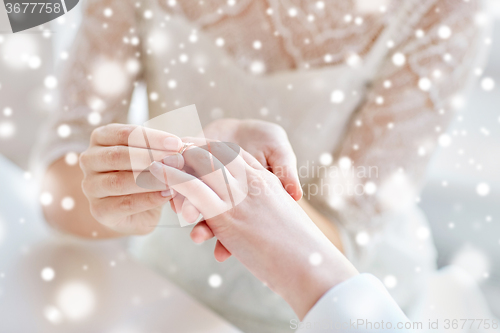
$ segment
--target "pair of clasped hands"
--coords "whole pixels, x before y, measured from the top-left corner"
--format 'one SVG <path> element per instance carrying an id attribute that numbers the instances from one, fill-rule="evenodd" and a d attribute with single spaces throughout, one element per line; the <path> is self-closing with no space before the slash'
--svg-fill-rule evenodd
<path id="1" fill-rule="evenodd" d="M 83 190 L 89 200 L 92 214 L 100 223 L 114 230 L 129 234 L 144 234 L 150 232 L 159 221 L 162 206 L 170 201 L 172 208 L 183 216 L 186 221 L 194 223 L 202 215 L 204 220 L 197 223 L 190 233 L 194 242 L 201 243 L 215 237 L 217 238 L 214 254 L 217 261 L 223 261 L 233 255 L 257 277 L 287 301 L 301 320 L 320 297 L 334 286 L 358 274 L 352 265 L 315 225 L 296 201 L 302 197 L 296 166 L 296 159 L 285 131 L 277 125 L 263 121 L 226 119 L 215 122 L 204 129 L 205 136 L 212 139 L 181 138 L 165 132 L 144 128 L 150 149 L 144 146 L 129 146 L 128 136 L 136 127 L 130 125 L 112 124 L 98 128 L 92 134 L 90 148 L 80 156 L 80 165 L 84 173 Z M 133 174 L 136 168 L 150 171 L 142 174 L 140 183 Z M 183 141 L 196 144 L 181 154 L 177 153 L 183 148 Z M 207 172 L 207 164 L 213 172 Z"/>

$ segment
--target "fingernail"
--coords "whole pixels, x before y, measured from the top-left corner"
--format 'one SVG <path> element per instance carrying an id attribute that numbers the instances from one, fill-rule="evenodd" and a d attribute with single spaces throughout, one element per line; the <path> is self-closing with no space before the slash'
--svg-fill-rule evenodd
<path id="1" fill-rule="evenodd" d="M 166 149 L 172 151 L 176 151 L 180 150 L 181 144 L 181 140 L 177 138 L 173 137 L 169 137 L 165 139 L 163 144 Z"/>
<path id="2" fill-rule="evenodd" d="M 162 167 L 160 163 L 155 161 L 150 165 L 150 170 L 153 172 L 160 172 L 162 169 Z"/>
<path id="3" fill-rule="evenodd" d="M 180 166 L 180 158 L 181 158 L 180 154 L 174 154 L 176 155 L 171 155 L 166 157 L 163 159 L 163 163 L 168 166 L 174 167 L 175 168 L 179 168 Z"/>
<path id="4" fill-rule="evenodd" d="M 170 189 L 168 190 L 161 191 L 161 195 L 164 197 L 169 197 L 173 196 L 173 191 Z"/>

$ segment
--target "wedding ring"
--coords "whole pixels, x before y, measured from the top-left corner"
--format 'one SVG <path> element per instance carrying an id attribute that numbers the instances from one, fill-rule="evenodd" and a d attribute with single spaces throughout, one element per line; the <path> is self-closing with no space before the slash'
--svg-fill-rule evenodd
<path id="1" fill-rule="evenodd" d="M 182 155 L 183 155 L 183 154 L 190 146 L 194 145 L 194 143 L 186 142 L 187 143 L 183 143 L 183 145 L 179 152 L 178 153 Z"/>

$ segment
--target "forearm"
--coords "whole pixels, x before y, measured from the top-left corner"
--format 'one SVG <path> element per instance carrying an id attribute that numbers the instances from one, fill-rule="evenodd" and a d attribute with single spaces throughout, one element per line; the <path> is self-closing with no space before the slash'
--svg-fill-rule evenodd
<path id="1" fill-rule="evenodd" d="M 92 238 L 96 239 L 120 237 L 124 235 L 109 229 L 101 224 L 91 215 L 89 203 L 82 190 L 81 185 L 83 177 L 83 173 L 78 165 L 68 165 L 62 157 L 53 163 L 48 169 L 44 177 L 42 184 L 42 192 L 46 192 L 51 194 L 53 198 L 52 203 L 43 207 L 44 215 L 47 222 L 53 227 L 61 232 L 85 238 Z M 66 210 L 62 207 L 61 203 L 64 197 L 71 197 L 75 203 L 74 207 L 70 210 Z"/>
<path id="2" fill-rule="evenodd" d="M 321 248 L 307 256 L 307 261 L 297 264 L 293 270 L 296 274 L 294 278 L 287 287 L 285 292 L 280 293 L 284 298 L 292 307 L 300 319 L 302 320 L 305 316 L 313 307 L 330 289 L 351 278 L 359 274 L 349 261 L 330 243 L 330 247 L 325 244 Z M 318 238 L 311 238 L 310 242 L 317 242 Z"/>
<path id="3" fill-rule="evenodd" d="M 309 217 L 323 233 L 333 244 L 337 249 L 344 253 L 343 247 L 339 232 L 335 224 L 319 212 L 304 199 L 302 199 L 298 202 L 301 207 L 306 213 Z"/>
<path id="4" fill-rule="evenodd" d="M 250 223 L 235 223 L 231 226 L 232 230 L 232 236 L 226 237 L 217 232 L 219 239 L 252 273 L 286 301 L 300 318 L 303 318 L 306 314 L 323 295 L 334 286 L 358 274 L 357 270 L 298 206 L 290 197 L 283 200 L 288 202 L 288 208 L 284 209 L 279 203 L 275 208 L 264 215 L 252 214 L 252 219 L 266 221 L 266 232 Z M 292 217 L 283 211 L 295 211 Z M 241 251 L 241 249 L 258 249 L 258 251 Z"/>
<path id="5" fill-rule="evenodd" d="M 301 320 L 328 290 L 358 274 L 356 270 L 352 265 L 342 254 L 321 232 L 316 226 L 310 225 L 309 227 L 286 231 L 286 235 L 275 235 L 265 238 L 258 235 L 238 240 L 239 245 L 247 248 L 259 248 L 263 250 L 252 254 L 252 259 L 236 257 L 246 263 L 250 260 L 256 261 L 246 267 L 259 267 L 252 271 L 256 276 L 267 283 L 270 288 L 282 297 L 293 309 Z M 246 245 L 253 239 L 259 239 L 258 244 Z M 308 224 L 307 217 L 303 216 L 304 224 Z M 245 235 L 251 231 L 244 231 Z"/>

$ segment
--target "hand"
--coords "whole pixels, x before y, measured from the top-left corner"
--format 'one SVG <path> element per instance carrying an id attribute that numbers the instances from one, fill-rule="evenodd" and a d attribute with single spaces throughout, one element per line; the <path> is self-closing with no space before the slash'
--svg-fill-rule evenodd
<path id="1" fill-rule="evenodd" d="M 217 140 L 224 142 L 233 142 L 240 146 L 254 157 L 265 168 L 273 172 L 280 180 L 286 191 L 297 201 L 301 199 L 303 194 L 297 171 L 297 163 L 295 155 L 289 141 L 285 130 L 280 126 L 274 123 L 258 120 L 219 119 L 211 123 L 203 129 L 203 133 L 206 138 Z M 183 198 L 180 194 L 171 204 L 173 210 L 177 211 L 176 207 L 182 207 L 182 214 L 185 220 L 189 223 L 194 223 L 198 218 L 200 214 L 189 202 L 183 202 Z M 213 237 L 213 234 L 203 221 L 195 226 L 191 233 L 191 238 L 197 243 L 201 243 Z M 231 253 L 228 251 L 218 242 L 219 253 L 218 260 L 224 261 L 230 257 Z"/>
<path id="2" fill-rule="evenodd" d="M 301 319 L 322 295 L 335 285 L 358 274 L 356 270 L 322 233 L 293 199 L 285 192 L 279 179 L 267 170 L 253 157 L 243 150 L 229 163 L 220 163 L 229 155 L 234 155 L 234 150 L 223 144 L 218 144 L 216 149 L 210 149 L 211 153 L 198 148 L 199 159 L 194 162 L 185 157 L 185 165 L 196 171 L 205 160 L 216 165 L 224 165 L 225 169 L 217 168 L 210 174 L 202 173 L 199 178 L 160 163 L 152 163 L 151 173 L 161 181 L 168 181 L 171 187 L 182 195 L 204 216 L 207 228 L 219 239 L 214 252 L 217 259 L 226 248 L 251 271 L 254 275 L 283 297 L 292 307 Z M 233 206 L 234 198 L 246 197 L 238 204 Z M 228 185 L 232 195 L 228 196 Z"/>
<path id="3" fill-rule="evenodd" d="M 172 198 L 172 193 L 169 188 L 152 176 L 148 170 L 152 158 L 175 168 L 182 168 L 183 160 L 181 156 L 177 154 L 182 144 L 179 138 L 171 134 L 164 132 L 131 125 L 111 124 L 94 130 L 91 137 L 90 146 L 85 152 L 80 155 L 80 166 L 84 174 L 82 185 L 83 192 L 89 201 L 92 216 L 101 224 L 113 230 L 126 234 L 145 234 L 151 232 L 159 221 L 162 206 Z M 140 173 L 141 186 L 137 185 L 133 172 Z M 147 134 L 148 144 L 143 138 Z"/>
<path id="4" fill-rule="evenodd" d="M 268 169 L 278 177 L 286 190 L 296 201 L 300 200 L 303 194 L 297 172 L 297 163 L 295 155 L 289 141 L 285 130 L 280 126 L 274 123 L 258 120 L 221 119 L 213 122 L 204 128 L 203 133 L 206 138 L 217 140 L 224 142 L 232 142 L 237 144 L 254 157 L 263 167 Z"/>

